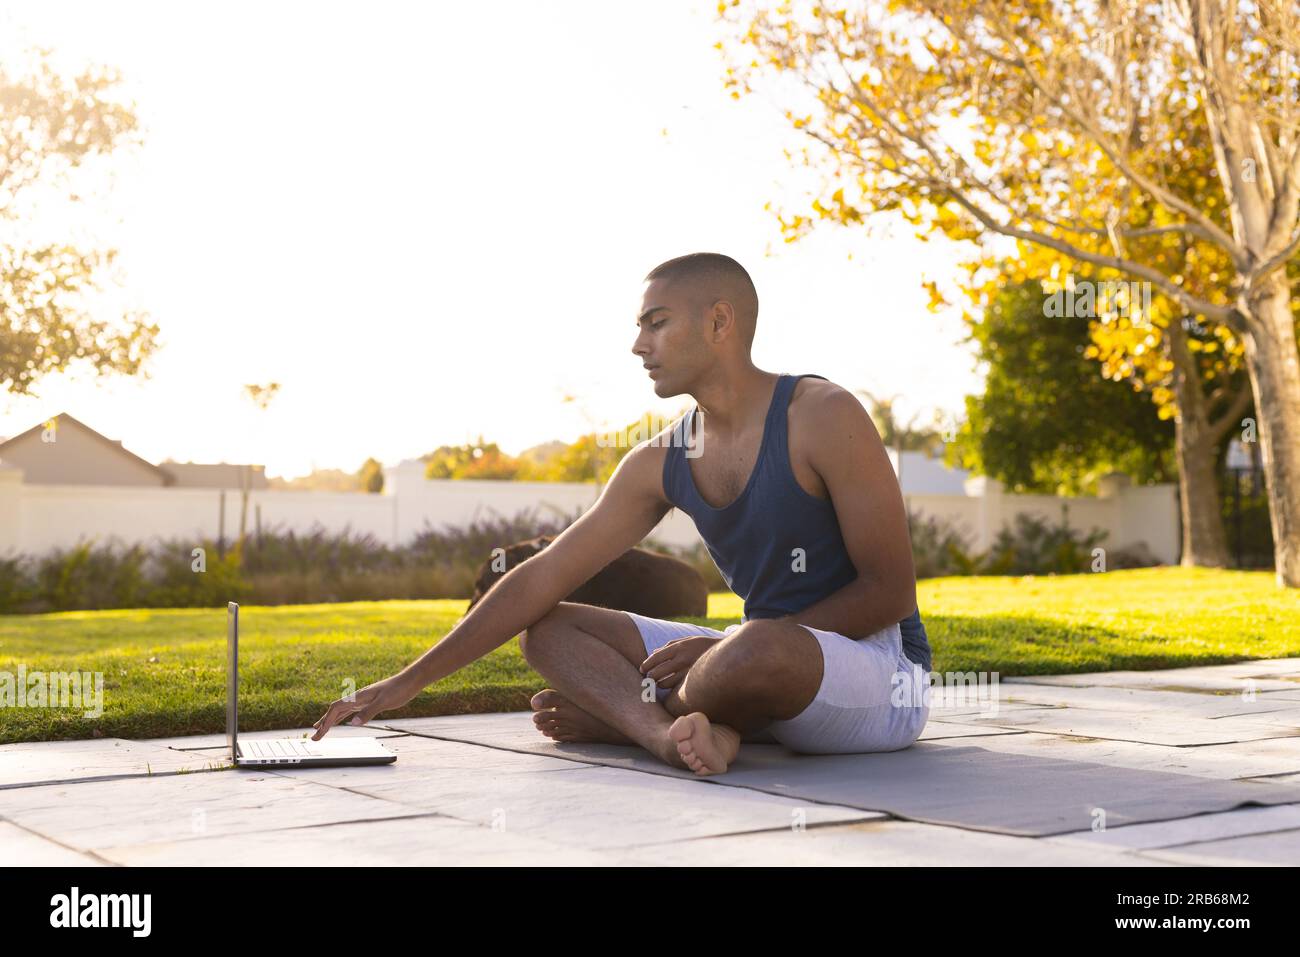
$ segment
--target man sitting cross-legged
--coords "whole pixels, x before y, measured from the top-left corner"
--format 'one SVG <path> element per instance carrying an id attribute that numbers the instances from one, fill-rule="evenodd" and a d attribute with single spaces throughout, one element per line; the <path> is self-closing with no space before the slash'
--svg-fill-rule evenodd
<path id="1" fill-rule="evenodd" d="M 750 358 L 759 303 L 748 273 L 730 257 L 705 253 L 671 259 L 648 274 L 638 310 L 634 354 L 641 358 L 660 397 L 690 394 L 695 408 L 623 458 L 595 505 L 541 552 L 509 571 L 440 643 L 401 672 L 333 703 L 317 724 L 316 740 L 350 714 L 355 725 L 409 701 L 419 690 L 477 659 L 519 633 L 524 656 L 552 685 L 532 701 L 538 730 L 557 741 L 596 741 L 639 745 L 668 763 L 705 775 L 726 772 L 743 739 L 775 741 L 807 754 L 896 750 L 914 743 L 928 719 L 929 647 L 916 605 L 913 560 L 901 492 L 879 434 L 855 396 L 818 375 L 778 375 L 755 368 Z M 745 621 L 724 631 L 563 601 L 572 591 L 650 533 L 673 506 L 689 514 L 730 587 L 745 599 Z"/>

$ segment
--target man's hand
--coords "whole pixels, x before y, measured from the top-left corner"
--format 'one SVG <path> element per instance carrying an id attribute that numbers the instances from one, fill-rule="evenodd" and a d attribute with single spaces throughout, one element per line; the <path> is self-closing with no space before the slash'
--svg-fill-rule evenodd
<path id="1" fill-rule="evenodd" d="M 678 684 L 695 661 L 715 644 L 724 639 L 712 636 L 696 635 L 672 640 L 646 658 L 640 667 L 641 672 L 654 680 L 657 687 L 672 687 Z"/>
<path id="2" fill-rule="evenodd" d="M 411 687 L 410 679 L 399 673 L 367 686 L 355 692 L 351 699 L 338 699 L 332 703 L 324 716 L 315 723 L 317 730 L 310 740 L 320 740 L 332 727 L 351 715 L 350 725 L 363 725 L 380 713 L 398 708 L 410 701 L 421 689 Z"/>

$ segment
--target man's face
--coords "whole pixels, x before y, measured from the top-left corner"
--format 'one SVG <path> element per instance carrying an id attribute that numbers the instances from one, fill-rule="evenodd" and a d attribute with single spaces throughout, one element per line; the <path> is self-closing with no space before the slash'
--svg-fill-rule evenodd
<path id="1" fill-rule="evenodd" d="M 693 304 L 683 290 L 658 279 L 645 284 L 636 314 L 640 326 L 632 350 L 645 366 L 651 367 L 647 374 L 651 377 L 657 396 L 664 397 L 682 394 L 698 372 L 701 359 L 707 359 L 700 337 L 700 323 Z"/>

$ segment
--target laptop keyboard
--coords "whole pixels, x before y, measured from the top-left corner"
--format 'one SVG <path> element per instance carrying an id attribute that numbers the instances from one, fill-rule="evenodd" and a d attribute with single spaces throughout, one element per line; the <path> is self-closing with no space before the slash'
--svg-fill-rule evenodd
<path id="1" fill-rule="evenodd" d="M 243 745 L 253 757 L 292 757 L 315 756 L 318 752 L 301 739 L 271 739 L 269 740 L 256 740 L 247 742 Z"/>

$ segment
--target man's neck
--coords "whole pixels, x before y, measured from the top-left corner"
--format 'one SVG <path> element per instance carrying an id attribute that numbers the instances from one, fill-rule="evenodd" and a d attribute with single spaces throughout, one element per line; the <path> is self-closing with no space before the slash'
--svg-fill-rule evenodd
<path id="1" fill-rule="evenodd" d="M 710 435 L 725 441 L 742 434 L 765 420 L 779 375 L 754 368 L 749 374 L 730 380 L 713 381 L 694 395 L 700 413 L 698 425 L 707 428 Z"/>

